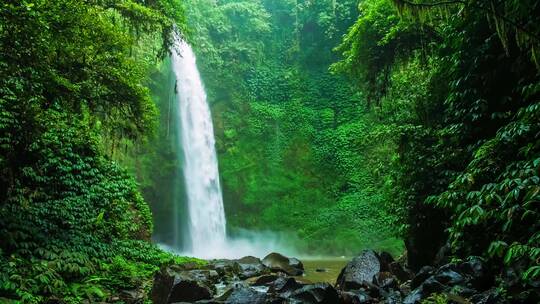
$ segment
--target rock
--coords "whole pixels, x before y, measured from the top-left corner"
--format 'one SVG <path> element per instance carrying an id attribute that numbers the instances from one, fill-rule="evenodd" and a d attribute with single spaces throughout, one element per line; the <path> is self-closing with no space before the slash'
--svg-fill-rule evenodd
<path id="1" fill-rule="evenodd" d="M 212 286 L 218 283 L 220 279 L 220 277 L 217 271 L 213 270 L 197 269 L 199 270 L 193 270 L 186 272 L 182 272 L 187 275 L 188 275 L 195 280 L 205 283 L 208 286 Z"/>
<path id="2" fill-rule="evenodd" d="M 389 264 L 389 270 L 400 282 L 404 282 L 408 280 L 412 277 L 410 273 L 406 271 L 403 267 L 399 262 L 396 261 Z"/>
<path id="3" fill-rule="evenodd" d="M 427 279 L 417 288 L 410 292 L 407 296 L 403 301 L 404 304 L 411 304 L 420 303 L 423 299 L 427 297 L 433 293 L 437 293 L 441 292 L 447 288 L 432 276 Z"/>
<path id="4" fill-rule="evenodd" d="M 495 287 L 491 289 L 486 291 L 479 294 L 473 295 L 470 299 L 471 302 L 477 304 L 496 304 L 500 303 L 500 296 Z"/>
<path id="5" fill-rule="evenodd" d="M 217 273 L 206 270 L 178 271 L 170 267 L 161 269 L 155 276 L 151 294 L 152 302 L 155 304 L 164 304 L 178 302 L 194 302 L 199 300 L 212 299 L 213 291 L 207 284 L 211 283 L 213 279 L 210 278 Z"/>
<path id="6" fill-rule="evenodd" d="M 180 302 L 185 301 L 190 302 L 212 298 L 212 293 L 210 289 L 206 286 L 196 281 L 188 279 L 181 279 L 174 285 L 169 296 L 169 302 Z"/>
<path id="7" fill-rule="evenodd" d="M 390 271 L 390 264 L 394 262 L 394 259 L 390 253 L 383 251 L 377 256 L 379 256 L 379 260 L 381 265 L 381 271 Z"/>
<path id="8" fill-rule="evenodd" d="M 385 295 L 385 298 L 384 303 L 387 304 L 401 304 L 402 302 L 402 300 L 401 295 L 399 291 L 394 290 Z"/>
<path id="9" fill-rule="evenodd" d="M 279 278 L 279 276 L 274 274 L 269 274 L 267 275 L 263 275 L 259 277 L 255 278 L 255 279 L 251 284 L 254 286 L 263 286 L 268 285 L 275 281 Z"/>
<path id="10" fill-rule="evenodd" d="M 474 288 L 482 289 L 486 289 L 494 284 L 494 280 L 493 276 L 489 274 L 488 270 L 486 268 L 484 261 L 479 257 L 472 256 L 468 258 L 468 260 L 460 265 L 459 266 L 460 271 L 464 274 L 470 277 L 470 282 Z"/>
<path id="11" fill-rule="evenodd" d="M 267 298 L 266 294 L 258 291 L 252 288 L 246 287 L 242 287 L 233 289 L 228 292 L 226 292 L 224 301 L 223 302 L 227 304 L 262 304 L 266 303 Z M 224 297 L 219 297 L 222 298 Z"/>
<path id="12" fill-rule="evenodd" d="M 314 271 L 322 273 L 324 272 L 327 272 L 328 270 L 324 268 L 318 268 Z"/>
<path id="13" fill-rule="evenodd" d="M 242 271 L 240 266 L 236 261 L 223 259 L 218 259 L 220 260 L 214 260 L 210 261 L 209 267 L 214 270 L 218 272 L 219 275 L 225 278 L 231 278 L 238 275 L 241 271 Z"/>
<path id="14" fill-rule="evenodd" d="M 423 266 L 418 272 L 411 281 L 411 289 L 415 289 L 421 285 L 424 281 L 432 275 L 433 275 L 434 269 L 433 267 L 429 266 Z"/>
<path id="15" fill-rule="evenodd" d="M 120 296 L 118 300 L 120 300 L 124 303 L 129 304 L 134 304 L 143 303 L 145 298 L 145 292 L 141 290 L 123 290 L 120 292 Z"/>
<path id="16" fill-rule="evenodd" d="M 271 253 L 265 257 L 262 261 L 263 265 L 274 271 L 284 272 L 285 273 L 292 276 L 298 276 L 304 274 L 304 268 L 302 263 L 298 259 L 294 258 L 289 258 L 282 255 L 278 253 Z"/>
<path id="17" fill-rule="evenodd" d="M 420 289 L 415 289 L 407 295 L 403 301 L 403 304 L 416 304 L 421 302 L 421 300 L 426 296 L 422 293 L 424 292 Z"/>
<path id="18" fill-rule="evenodd" d="M 358 289 L 366 283 L 373 283 L 373 278 L 380 270 L 380 262 L 376 253 L 371 250 L 364 250 L 344 267 L 340 273 L 336 282 L 336 286 L 340 289 L 345 291 Z"/>
<path id="19" fill-rule="evenodd" d="M 360 291 L 343 291 L 339 292 L 340 300 L 343 304 L 358 304 L 371 303 L 372 299 L 368 294 L 363 291 L 359 290 Z"/>
<path id="20" fill-rule="evenodd" d="M 330 284 L 326 283 L 318 283 L 316 284 L 306 285 L 299 289 L 291 293 L 287 298 L 288 298 L 307 304 L 334 304 L 339 303 L 340 299 L 338 293 Z"/>
<path id="21" fill-rule="evenodd" d="M 389 272 L 380 272 L 374 276 L 374 284 L 384 289 L 394 289 L 398 288 L 398 286 L 397 279 Z"/>
<path id="22" fill-rule="evenodd" d="M 262 275 L 267 269 L 263 264 L 260 259 L 252 256 L 247 256 L 237 260 L 236 261 L 240 267 L 240 271 L 239 276 L 241 279 L 245 279 L 253 277 Z"/>
<path id="23" fill-rule="evenodd" d="M 447 271 L 438 272 L 434 277 L 437 281 L 444 285 L 453 286 L 461 284 L 465 282 L 465 278 L 460 274 L 454 271 L 450 270 L 445 270 Z"/>
<path id="24" fill-rule="evenodd" d="M 298 289 L 302 287 L 303 285 L 297 282 L 294 278 L 286 277 L 280 277 L 271 283 L 269 288 L 268 293 L 282 294 L 283 293 L 291 292 Z"/>
<path id="25" fill-rule="evenodd" d="M 374 298 L 378 298 L 385 297 L 383 296 L 387 293 L 383 289 L 378 286 L 374 284 L 365 282 L 365 287 L 367 288 L 362 288 L 359 290 L 363 290 L 367 292 L 370 297 Z"/>
<path id="26" fill-rule="evenodd" d="M 462 297 L 469 298 L 474 295 L 478 293 L 478 291 L 477 290 L 462 286 L 458 286 L 454 288 L 451 291 Z"/>

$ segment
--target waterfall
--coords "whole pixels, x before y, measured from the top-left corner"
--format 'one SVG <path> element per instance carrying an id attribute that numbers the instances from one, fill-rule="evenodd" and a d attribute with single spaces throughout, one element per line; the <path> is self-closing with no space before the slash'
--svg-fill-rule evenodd
<path id="1" fill-rule="evenodd" d="M 183 159 L 183 173 L 185 181 L 187 200 L 188 222 L 187 233 L 189 244 L 184 244 L 183 251 L 198 257 L 210 257 L 219 256 L 221 248 L 225 247 L 226 235 L 226 223 L 219 177 L 212 118 L 205 91 L 196 64 L 196 57 L 190 45 L 183 40 L 176 34 L 172 55 L 172 66 L 176 79 L 176 100 L 178 104 L 179 136 L 181 150 L 179 159 Z M 175 229 L 179 229 L 179 225 L 175 225 Z M 177 224 L 180 219 L 176 218 Z"/>

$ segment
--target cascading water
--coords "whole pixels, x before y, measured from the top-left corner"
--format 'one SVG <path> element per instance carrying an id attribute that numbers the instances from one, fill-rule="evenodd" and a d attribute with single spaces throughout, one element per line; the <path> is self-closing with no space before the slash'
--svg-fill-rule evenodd
<path id="1" fill-rule="evenodd" d="M 187 199 L 187 207 L 189 216 L 188 225 L 188 233 L 190 244 L 184 244 L 184 251 L 199 257 L 212 257 L 219 256 L 219 250 L 224 247 L 226 239 L 226 223 L 221 189 L 220 185 L 213 127 L 210 110 L 208 105 L 205 91 L 196 64 L 196 57 L 189 44 L 182 40 L 179 36 L 175 36 L 175 42 L 172 54 L 172 63 L 173 71 L 176 77 L 176 100 L 178 104 L 180 124 L 178 124 L 183 157 L 183 172 L 185 180 Z M 177 224 L 175 229 L 179 229 Z"/>
<path id="2" fill-rule="evenodd" d="M 176 197 L 171 211 L 173 212 L 172 235 L 173 239 L 162 240 L 161 247 L 175 252 L 203 258 L 237 258 L 248 255 L 262 257 L 271 251 L 290 252 L 285 242 L 281 241 L 280 237 L 270 232 L 237 231 L 235 239 L 226 236 L 226 223 L 220 182 L 211 115 L 205 92 L 196 63 L 196 56 L 191 48 L 179 35 L 175 35 L 171 59 L 173 72 L 175 80 L 171 85 L 171 93 L 174 89 L 174 100 L 177 104 L 174 124 L 178 129 L 178 158 L 183 160 L 183 173 L 187 202 L 184 206 L 182 197 Z M 186 208 L 187 216 L 182 216 Z"/>

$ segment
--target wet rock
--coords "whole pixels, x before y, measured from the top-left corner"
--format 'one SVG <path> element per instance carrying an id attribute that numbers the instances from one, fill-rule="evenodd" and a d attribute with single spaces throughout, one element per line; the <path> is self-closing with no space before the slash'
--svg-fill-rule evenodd
<path id="1" fill-rule="evenodd" d="M 415 289 L 408 294 L 403 301 L 403 304 L 416 304 L 421 302 L 421 300 L 426 296 L 422 293 L 424 292 L 420 289 Z"/>
<path id="2" fill-rule="evenodd" d="M 330 284 L 326 283 L 319 283 L 317 284 L 306 285 L 301 288 L 290 293 L 287 297 L 301 303 L 310 304 L 334 304 L 339 303 L 340 299 L 338 293 Z"/>
<path id="3" fill-rule="evenodd" d="M 194 301 L 208 299 L 212 299 L 212 293 L 210 289 L 206 286 L 196 281 L 188 279 L 181 279 L 180 281 L 176 282 L 171 291 L 169 295 L 169 302 Z"/>
<path id="4" fill-rule="evenodd" d="M 446 286 L 442 284 L 433 277 L 430 277 L 422 283 L 420 287 L 424 293 L 429 295 L 429 294 L 433 293 L 440 292 L 446 289 Z"/>
<path id="5" fill-rule="evenodd" d="M 132 304 L 143 303 L 146 293 L 142 290 L 122 290 L 120 293 L 119 301 L 120 300 L 124 303 L 128 304 Z M 4 303 L 2 302 L 0 301 L 0 303 Z"/>
<path id="6" fill-rule="evenodd" d="M 216 272 L 205 270 L 198 271 L 194 270 L 190 271 L 181 271 L 179 272 L 173 268 L 169 267 L 163 269 L 155 275 L 153 287 L 151 293 L 152 302 L 156 304 L 164 304 L 178 302 L 194 302 L 200 300 L 211 299 L 213 294 L 213 289 L 207 285 L 214 281 L 213 280 L 214 272 L 217 276 Z"/>
<path id="7" fill-rule="evenodd" d="M 220 299 L 223 303 L 230 304 L 262 304 L 266 303 L 267 297 L 265 293 L 256 290 L 252 288 L 241 286 L 243 287 L 235 288 L 227 292 L 224 296 L 220 297 Z"/>
<path id="8" fill-rule="evenodd" d="M 466 275 L 470 278 L 470 282 L 474 288 L 485 289 L 494 284 L 494 279 L 493 277 L 486 268 L 484 261 L 480 257 L 476 257 L 472 256 L 474 257 L 469 257 L 467 261 L 463 263 L 459 266 L 461 272 Z"/>
<path id="9" fill-rule="evenodd" d="M 263 264 L 260 259 L 252 256 L 247 256 L 240 259 L 236 260 L 240 268 L 239 276 L 241 279 L 245 279 L 261 275 L 267 271 L 267 268 Z"/>
<path id="10" fill-rule="evenodd" d="M 383 303 L 388 304 L 401 304 L 402 302 L 402 298 L 400 292 L 394 290 L 385 295 L 384 299 L 385 298 Z"/>
<path id="11" fill-rule="evenodd" d="M 199 270 L 193 270 L 186 272 L 182 272 L 185 274 L 189 276 L 193 279 L 204 283 L 208 286 L 213 286 L 213 285 L 218 283 L 220 279 L 220 277 L 217 271 L 213 270 L 197 269 Z"/>
<path id="12" fill-rule="evenodd" d="M 432 276 L 427 279 L 417 288 L 410 292 L 407 296 L 403 301 L 404 304 L 411 304 L 420 303 L 423 299 L 427 297 L 433 293 L 438 293 L 444 291 L 447 287 L 439 282 Z"/>
<path id="13" fill-rule="evenodd" d="M 339 294 L 341 303 L 346 304 L 361 304 L 370 303 L 372 302 L 372 298 L 366 293 L 363 291 L 359 290 L 357 291 L 341 291 Z"/>
<path id="14" fill-rule="evenodd" d="M 400 282 L 404 282 L 408 280 L 412 277 L 410 273 L 405 270 L 401 264 L 402 263 L 397 262 L 393 262 L 389 264 L 389 270 Z"/>
<path id="15" fill-rule="evenodd" d="M 323 268 L 318 268 L 314 271 L 322 273 L 329 271 L 327 269 Z"/>
<path id="16" fill-rule="evenodd" d="M 463 286 L 458 286 L 452 289 L 452 291 L 458 295 L 462 297 L 468 298 L 478 293 L 478 291 L 474 289 Z"/>
<path id="17" fill-rule="evenodd" d="M 241 272 L 241 268 L 240 266 L 236 261 L 224 259 L 220 259 L 218 260 L 214 260 L 210 261 L 209 268 L 214 270 L 218 272 L 219 275 L 223 278 L 232 278 L 236 276 Z"/>
<path id="18" fill-rule="evenodd" d="M 411 281 L 411 289 L 415 289 L 421 285 L 426 279 L 433 275 L 434 271 L 434 268 L 430 266 L 423 266 L 418 272 Z"/>
<path id="19" fill-rule="evenodd" d="M 465 278 L 460 274 L 452 270 L 447 270 L 439 272 L 433 278 L 442 284 L 450 286 L 454 286 L 465 282 Z"/>
<path id="20" fill-rule="evenodd" d="M 374 276 L 374 284 L 384 289 L 390 289 L 390 288 L 394 289 L 398 288 L 398 286 L 397 279 L 389 272 L 380 272 Z"/>
<path id="21" fill-rule="evenodd" d="M 350 290 L 358 289 L 367 283 L 373 283 L 373 278 L 380 270 L 380 262 L 376 253 L 371 250 L 364 250 L 343 268 L 337 279 L 336 286 L 340 289 L 345 291 Z"/>
<path id="22" fill-rule="evenodd" d="M 269 274 L 267 275 L 263 275 L 259 277 L 255 278 L 255 279 L 251 284 L 254 286 L 261 286 L 268 285 L 275 281 L 279 278 L 279 276 L 274 274 Z"/>
<path id="23" fill-rule="evenodd" d="M 271 293 L 280 294 L 294 291 L 302 287 L 303 285 L 297 282 L 294 278 L 288 277 L 280 277 L 271 283 L 268 292 Z"/>
<path id="24" fill-rule="evenodd" d="M 304 272 L 304 268 L 302 263 L 298 259 L 294 258 L 289 258 L 282 255 L 278 253 L 271 253 L 265 257 L 262 261 L 263 265 L 267 267 L 273 271 L 283 272 L 289 275 L 294 276 L 302 275 Z"/>
<path id="25" fill-rule="evenodd" d="M 492 287 L 492 289 L 486 291 L 479 294 L 473 295 L 470 299 L 471 302 L 477 304 L 497 304 L 501 303 L 500 300 L 500 296 L 496 289 Z"/>

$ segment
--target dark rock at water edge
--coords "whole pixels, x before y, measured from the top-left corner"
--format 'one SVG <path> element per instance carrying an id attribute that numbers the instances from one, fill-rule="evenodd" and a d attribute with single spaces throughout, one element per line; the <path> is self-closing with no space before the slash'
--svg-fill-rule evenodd
<path id="1" fill-rule="evenodd" d="M 331 304 L 340 303 L 339 293 L 328 283 L 318 283 L 316 284 L 306 285 L 294 291 L 287 295 L 286 299 L 292 299 L 292 302 L 297 301 L 300 303 L 313 304 Z"/>
<path id="2" fill-rule="evenodd" d="M 243 287 L 236 288 L 226 293 L 226 297 L 222 297 L 223 303 L 230 304 L 263 304 L 267 302 L 267 296 L 265 293 L 261 292 L 249 287 L 241 286 Z"/>
<path id="3" fill-rule="evenodd" d="M 242 280 L 243 279 L 249 278 L 261 275 L 269 271 L 265 265 L 264 265 L 260 259 L 252 256 L 247 256 L 242 258 L 235 261 L 239 266 L 240 269 L 239 276 Z"/>
<path id="4" fill-rule="evenodd" d="M 343 268 L 337 279 L 336 286 L 340 289 L 345 291 L 350 290 L 358 289 L 365 285 L 365 283 L 373 283 L 373 279 L 376 274 L 380 272 L 381 268 L 381 264 L 377 253 L 371 250 L 364 250 Z"/>
<path id="5" fill-rule="evenodd" d="M 172 267 L 167 267 L 162 269 L 155 275 L 153 287 L 151 293 L 152 302 L 155 304 L 163 304 L 179 302 L 193 302 L 201 300 L 211 299 L 214 293 L 215 288 L 213 284 L 217 281 L 218 273 L 211 270 L 200 270 L 178 271 Z"/>
<path id="6" fill-rule="evenodd" d="M 296 279 L 289 277 L 278 277 L 275 281 L 270 284 L 269 283 L 269 288 L 268 292 L 271 293 L 277 294 L 281 294 L 294 291 L 302 287 L 303 285 L 297 282 Z"/>
<path id="7" fill-rule="evenodd" d="M 304 274 L 304 268 L 302 262 L 295 258 L 289 258 L 278 253 L 271 253 L 265 257 L 261 262 L 272 271 L 283 272 L 289 275 L 294 276 L 298 276 Z"/>
<path id="8" fill-rule="evenodd" d="M 278 275 L 274 274 L 266 274 L 268 275 L 263 275 L 259 277 L 256 278 L 252 283 L 253 286 L 263 286 L 268 285 L 273 282 L 277 280 L 279 277 Z"/>

